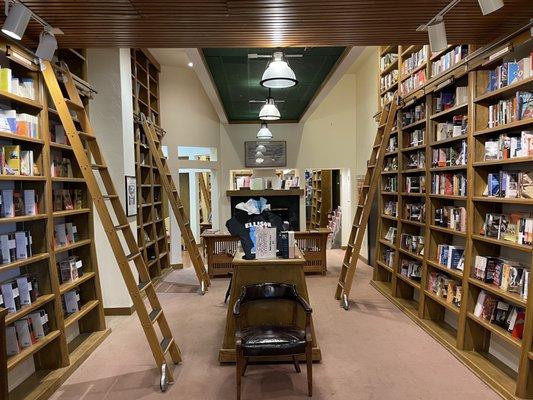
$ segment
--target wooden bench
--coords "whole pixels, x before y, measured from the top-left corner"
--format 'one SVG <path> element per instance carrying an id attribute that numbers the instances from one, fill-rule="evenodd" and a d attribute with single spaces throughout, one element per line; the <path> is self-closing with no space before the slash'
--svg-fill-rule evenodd
<path id="1" fill-rule="evenodd" d="M 203 240 L 204 252 L 204 256 L 207 260 L 208 270 L 209 277 L 225 276 L 233 271 L 233 258 L 239 246 L 239 238 L 229 234 L 207 232 L 200 234 Z M 295 236 L 296 242 L 299 248 L 304 254 L 306 261 L 304 265 L 304 273 L 317 273 L 326 274 L 327 270 L 326 245 L 330 230 L 323 227 L 323 229 L 308 231 L 299 231 L 295 232 Z"/>

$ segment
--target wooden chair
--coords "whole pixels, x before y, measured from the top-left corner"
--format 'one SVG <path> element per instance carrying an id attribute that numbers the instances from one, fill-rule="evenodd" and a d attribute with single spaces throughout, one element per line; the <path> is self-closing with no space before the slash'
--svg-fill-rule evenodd
<path id="1" fill-rule="evenodd" d="M 311 318 L 312 310 L 308 303 L 298 294 L 295 285 L 282 283 L 263 283 L 244 286 L 240 296 L 235 303 L 233 313 L 235 320 L 236 362 L 237 400 L 241 399 L 241 378 L 245 373 L 250 357 L 288 356 L 292 357 L 296 371 L 300 374 L 300 368 L 298 362 L 298 356 L 305 355 L 307 365 L 308 397 L 312 397 L 312 339 Z M 267 302 L 274 301 L 287 301 L 295 304 L 292 321 L 296 321 L 295 315 L 298 306 L 305 312 L 306 318 L 305 327 L 300 327 L 293 324 L 279 325 L 267 325 L 255 326 L 246 324 L 245 309 L 250 303 Z"/>

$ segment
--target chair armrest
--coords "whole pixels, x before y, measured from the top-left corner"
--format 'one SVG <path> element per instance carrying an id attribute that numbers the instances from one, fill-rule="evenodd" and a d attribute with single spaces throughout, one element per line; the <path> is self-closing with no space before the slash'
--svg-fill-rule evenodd
<path id="1" fill-rule="evenodd" d="M 306 336 L 306 342 L 311 343 L 312 343 L 313 339 L 311 321 L 311 315 L 309 312 L 306 316 L 305 332 Z"/>
<path id="2" fill-rule="evenodd" d="M 241 309 L 242 295 L 236 300 L 236 301 L 233 308 L 233 313 L 234 317 L 240 316 Z"/>
<path id="3" fill-rule="evenodd" d="M 241 346 L 242 342 L 241 324 L 241 320 L 240 315 L 237 315 L 235 318 L 235 341 L 236 349 L 239 350 Z"/>
<path id="4" fill-rule="evenodd" d="M 296 300 L 298 304 L 302 307 L 306 314 L 310 314 L 312 313 L 312 309 L 311 307 L 305 299 L 298 293 L 296 293 Z"/>

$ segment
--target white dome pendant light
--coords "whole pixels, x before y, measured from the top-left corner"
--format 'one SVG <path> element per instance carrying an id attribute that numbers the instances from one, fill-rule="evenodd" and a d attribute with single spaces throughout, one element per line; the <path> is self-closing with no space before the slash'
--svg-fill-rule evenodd
<path id="1" fill-rule="evenodd" d="M 261 127 L 257 133 L 256 138 L 260 140 L 268 140 L 273 138 L 273 136 L 271 132 L 268 128 L 267 123 L 261 123 Z"/>
<path id="2" fill-rule="evenodd" d="M 293 71 L 288 64 L 284 57 L 282 52 L 278 51 L 273 53 L 273 58 L 264 72 L 261 79 L 260 84 L 265 87 L 274 89 L 291 87 L 296 85 L 298 82 Z"/>
<path id="3" fill-rule="evenodd" d="M 262 107 L 259 114 L 259 119 L 264 121 L 279 120 L 281 117 L 280 113 L 275 103 L 274 99 L 270 94 L 270 88 L 269 91 L 269 96 L 267 97 L 266 102 Z"/>

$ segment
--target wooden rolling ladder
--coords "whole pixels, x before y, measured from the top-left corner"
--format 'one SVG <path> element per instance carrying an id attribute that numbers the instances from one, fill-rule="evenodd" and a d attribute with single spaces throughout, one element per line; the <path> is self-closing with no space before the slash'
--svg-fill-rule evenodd
<path id="1" fill-rule="evenodd" d="M 338 284 L 336 289 L 335 298 L 340 301 L 343 308 L 349 310 L 349 296 L 353 282 L 357 263 L 371 210 L 372 204 L 377 188 L 390 135 L 395 120 L 397 108 L 397 95 L 395 95 L 391 102 L 382 110 L 370 159 L 368 163 L 367 169 L 361 193 L 359 197 L 354 219 L 342 266 Z"/>
<path id="2" fill-rule="evenodd" d="M 199 176 L 199 185 L 201 194 L 201 198 L 205 204 L 205 209 L 204 222 L 210 221 L 211 217 L 211 199 L 209 187 L 207 180 L 204 173 L 200 171 Z"/>
<path id="3" fill-rule="evenodd" d="M 145 114 L 141 114 L 141 122 L 149 147 L 151 154 L 160 173 L 161 178 L 161 182 L 167 194 L 170 204 L 179 226 L 185 246 L 188 252 L 195 270 L 196 274 L 201 286 L 201 293 L 205 292 L 210 284 L 210 280 L 208 275 L 201 255 L 190 226 L 190 221 L 180 200 L 178 191 L 173 180 L 165 157 L 161 148 L 161 141 L 156 130 L 155 126 L 151 125 L 144 115 Z"/>
<path id="4" fill-rule="evenodd" d="M 66 65 L 52 66 L 50 62 L 41 60 L 41 68 L 47 88 L 57 111 L 98 213 L 128 290 L 155 360 L 161 372 L 161 390 L 166 390 L 167 382 L 173 382 L 172 372 L 168 369 L 165 356 L 168 352 L 174 364 L 181 362 L 181 352 L 174 339 L 151 279 L 147 268 L 112 180 L 107 166 L 93 132 L 85 107 L 82 102 L 72 76 Z M 57 72 L 69 97 L 65 97 L 58 81 Z M 137 283 L 132 272 L 132 266 L 139 272 L 139 283 Z M 71 111 L 77 115 L 76 121 L 81 127 L 81 132 L 76 126 Z M 142 293 L 145 294 L 151 309 L 149 311 L 143 299 Z M 159 325 L 161 336 L 156 331 L 155 324 Z M 103 186 L 104 194 L 100 186 L 99 179 Z M 108 201 L 111 205 L 112 212 L 107 205 Z"/>

